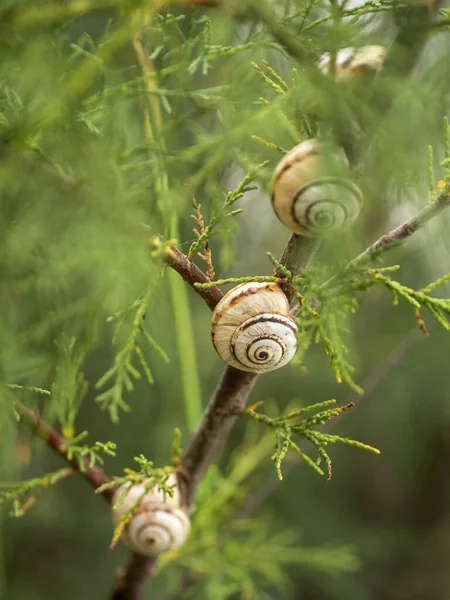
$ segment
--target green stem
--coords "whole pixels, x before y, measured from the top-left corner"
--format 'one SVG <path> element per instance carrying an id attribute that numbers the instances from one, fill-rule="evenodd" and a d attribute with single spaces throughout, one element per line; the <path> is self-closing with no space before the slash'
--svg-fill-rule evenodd
<path id="1" fill-rule="evenodd" d="M 195 342 L 187 289 L 183 281 L 174 270 L 169 269 L 168 274 L 170 285 L 175 321 L 175 325 L 179 358 L 187 426 L 190 433 L 194 430 L 201 418 L 202 410 L 201 389 L 196 359 Z M 171 221 L 171 227 L 170 238 L 178 239 L 178 223 L 175 213 Z"/>
<path id="2" fill-rule="evenodd" d="M 0 517 L 0 598 L 7 598 L 6 576 L 5 563 L 5 556 L 3 548 L 2 521 Z"/>

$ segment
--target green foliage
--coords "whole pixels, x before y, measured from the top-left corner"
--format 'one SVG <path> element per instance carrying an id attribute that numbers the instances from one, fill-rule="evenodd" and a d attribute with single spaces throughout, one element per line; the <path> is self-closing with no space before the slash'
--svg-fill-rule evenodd
<path id="1" fill-rule="evenodd" d="M 85 444 L 80 446 L 80 442 L 84 440 L 88 435 L 88 431 L 84 431 L 66 442 L 66 449 L 69 460 L 75 459 L 81 472 L 86 472 L 86 460 L 88 468 L 92 468 L 99 464 L 104 465 L 104 460 L 102 455 L 116 456 L 116 443 L 109 441 L 105 443 L 97 441 L 91 446 Z"/>
<path id="2" fill-rule="evenodd" d="M 175 244 L 193 261 L 201 250 L 218 279 L 201 287 L 257 281 L 277 281 L 291 287 L 299 330 L 297 364 L 305 372 L 305 355 L 315 343 L 326 353 L 335 378 L 360 393 L 349 342 L 361 296 L 381 286 L 410 305 L 422 331 L 427 331 L 420 311 L 425 308 L 446 331 L 450 329 L 450 300 L 432 295 L 436 287 L 449 281 L 448 274 L 420 290 L 391 278 L 395 267 L 372 265 L 381 256 L 373 252 L 363 261 L 350 262 L 346 252 L 364 248 L 375 208 L 384 228 L 390 208 L 383 198 L 409 200 L 413 186 L 427 188 L 431 202 L 447 191 L 450 169 L 449 123 L 445 119 L 442 148 L 435 140 L 449 90 L 445 67 L 439 62 L 405 80 L 392 69 L 385 78 L 382 72 L 372 87 L 365 81 L 341 86 L 317 72 L 316 62 L 327 51 L 333 65 L 339 48 L 391 42 L 380 28 L 367 32 L 362 25 L 393 12 L 399 23 L 414 9 L 388 0 L 372 1 L 356 6 L 316 0 L 275 2 L 227 3 L 226 11 L 125 0 L 38 3 L 8 0 L 0 9 L 0 276 L 0 380 L 20 382 L 8 385 L 0 400 L 1 453 L 16 461 L 11 423 L 19 394 L 44 393 L 41 413 L 62 430 L 68 455 L 82 471 L 116 455 L 116 440 L 126 456 L 120 435 L 130 442 L 130 453 L 159 454 L 154 439 L 167 441 L 167 431 L 180 424 L 183 405 L 186 429 L 193 432 L 201 416 L 203 390 L 213 390 L 216 374 L 205 345 L 210 317 L 175 271 L 164 277 L 166 249 Z M 170 574 L 172 561 L 192 579 L 186 596 L 264 598 L 276 588 L 287 589 L 286 567 L 317 566 L 323 573 L 357 570 L 359 563 L 348 547 L 299 548 L 295 534 L 273 534 L 273 518 L 235 518 L 246 498 L 257 489 L 271 454 L 279 477 L 286 453 L 292 449 L 322 475 L 330 466 L 327 445 L 337 443 L 372 448 L 319 429 L 343 411 L 326 402 L 268 417 L 250 408 L 245 414 L 269 427 L 269 434 L 239 444 L 226 477 L 212 466 L 195 499 L 192 538 L 178 554 L 162 561 Z M 267 197 L 247 209 L 250 191 L 268 192 L 275 162 L 294 144 L 317 135 L 341 145 L 343 130 L 353 136 L 358 152 L 371 148 L 364 169 L 351 165 L 366 194 L 362 217 L 349 236 L 324 243 L 327 266 L 319 263 L 297 273 L 285 267 L 269 253 L 274 274 L 255 276 L 263 248 L 281 249 L 288 233 L 278 235 Z M 98 491 L 145 481 L 146 490 L 156 485 L 171 495 L 168 477 L 181 466 L 180 430 L 176 429 L 171 466 L 160 469 L 142 455 L 136 456 L 137 467 L 112 480 Z M 0 504 L 11 504 L 14 515 L 24 514 L 37 493 L 70 473 L 64 469 L 26 481 L 5 484 L 0 492 Z M 97 407 L 108 412 L 113 422 L 132 408 L 148 427 L 138 396 L 142 379 L 154 387 L 146 388 L 152 413 L 151 428 L 136 438 L 133 415 L 123 419 L 115 441 L 87 443 L 87 436 L 105 438 L 91 430 L 105 426 Z M 206 216 L 197 234 L 191 235 L 191 202 L 194 197 Z M 289 377 L 301 377 L 298 370 L 279 380 L 287 404 L 297 388 L 289 385 Z M 443 9 L 428 36 L 448 29 L 449 10 Z M 135 504 L 114 531 L 114 544 L 139 503 Z M 304 440 L 318 451 L 317 462 L 304 452 Z M 29 428 L 36 434 L 38 415 L 30 409 Z M 95 404 L 88 396 L 94 385 L 98 391 Z M 395 96 L 392 112 L 383 110 Z M 437 162 L 442 168 L 442 178 L 435 173 Z"/>
<path id="3" fill-rule="evenodd" d="M 247 408 L 244 413 L 248 417 L 269 427 L 275 431 L 276 445 L 275 451 L 272 457 L 278 478 L 283 480 L 281 468 L 282 462 L 289 450 L 293 450 L 312 468 L 321 475 L 326 475 L 320 466 L 324 462 L 327 467 L 328 480 L 331 478 L 331 460 L 326 450 L 327 444 L 341 443 L 371 451 L 379 455 L 379 450 L 363 443 L 336 435 L 332 435 L 316 431 L 315 427 L 322 426 L 331 419 L 338 416 L 345 410 L 349 409 L 353 404 L 335 408 L 327 408 L 331 405 L 336 404 L 336 400 L 331 400 L 301 408 L 289 410 L 286 415 L 273 418 L 258 412 L 254 409 L 261 404 L 261 402 Z M 293 435 L 311 442 L 318 452 L 318 459 L 314 461 L 300 449 L 299 445 L 293 440 Z M 317 412 L 312 416 L 298 419 L 311 412 Z"/>
<path id="4" fill-rule="evenodd" d="M 131 409 L 123 398 L 124 387 L 130 393 L 134 388 L 133 379 L 142 379 L 141 370 L 150 384 L 154 383 L 153 376 L 137 337 L 142 336 L 146 341 L 159 355 L 168 364 L 169 359 L 166 353 L 152 337 L 145 326 L 144 321 L 150 299 L 155 287 L 155 282 L 152 282 L 143 296 L 137 299 L 130 307 L 108 318 L 108 322 L 116 322 L 113 342 L 117 341 L 121 329 L 128 317 L 132 316 L 131 330 L 122 349 L 116 354 L 113 365 L 98 381 L 95 387 L 100 388 L 112 380 L 114 382 L 111 388 L 96 397 L 103 410 L 108 409 L 113 422 L 117 422 L 119 418 L 119 408 L 127 412 Z M 137 357 L 141 371 L 132 364 L 133 357 Z"/>
<path id="5" fill-rule="evenodd" d="M 266 590 L 279 587 L 286 593 L 290 583 L 285 571 L 289 565 L 315 569 L 322 573 L 351 572 L 359 568 L 359 561 L 352 548 L 330 544 L 320 547 L 302 547 L 294 530 L 273 534 L 273 526 L 264 518 L 253 518 L 237 515 L 244 498 L 258 494 L 261 481 L 261 471 L 273 444 L 270 434 L 263 435 L 250 429 L 236 452 L 226 474 L 222 474 L 217 466 L 212 466 L 199 488 L 196 498 L 196 506 L 191 518 L 192 532 L 186 543 L 179 551 L 161 557 L 161 568 L 171 582 L 174 589 L 186 589 L 187 598 L 203 596 L 226 599 L 241 591 L 249 598 L 268 598 Z"/>
<path id="6" fill-rule="evenodd" d="M 248 173 L 234 191 L 229 191 L 226 196 L 224 203 L 212 217 L 210 222 L 196 240 L 191 245 L 187 255 L 190 260 L 197 254 L 200 249 L 210 237 L 216 227 L 220 225 L 225 218 L 234 216 L 241 213 L 242 209 L 231 210 L 232 206 L 248 192 L 259 188 L 250 184 L 257 175 L 267 164 L 266 161 Z"/>
<path id="7" fill-rule="evenodd" d="M 343 337 L 348 331 L 348 319 L 358 309 L 357 292 L 368 291 L 379 285 L 386 287 L 393 295 L 393 305 L 397 306 L 400 296 L 412 305 L 419 326 L 427 333 L 424 323 L 419 311 L 424 306 L 445 330 L 450 331 L 448 316 L 450 312 L 450 299 L 443 299 L 431 296 L 429 292 L 450 280 L 450 274 L 445 275 L 421 290 L 414 290 L 389 277 L 388 273 L 398 270 L 398 265 L 374 268 L 369 267 L 371 262 L 379 260 L 387 250 L 382 248 L 370 253 L 363 259 L 344 264 L 336 271 L 322 265 L 312 267 L 295 276 L 269 253 L 269 258 L 281 276 L 251 276 L 218 280 L 203 284 L 195 284 L 195 288 L 202 289 L 229 284 L 237 285 L 252 282 L 271 282 L 284 283 L 289 282 L 294 296 L 300 300 L 297 310 L 298 338 L 298 353 L 295 362 L 302 365 L 302 357 L 312 343 L 322 343 L 338 382 L 345 381 L 353 391 L 362 394 L 363 390 L 353 379 L 354 368 L 347 359 L 348 349 Z M 283 447 L 287 451 L 287 441 Z M 396 248 L 393 244 L 388 249 Z"/>
<path id="8" fill-rule="evenodd" d="M 6 389 L 15 392 L 29 392 L 34 393 L 45 396 L 50 396 L 51 392 L 45 389 L 30 385 L 10 384 L 6 384 Z M 4 403 L 8 403 L 8 408 L 10 413 L 14 415 L 17 421 L 19 421 L 20 417 L 14 406 L 15 397 L 14 394 L 11 398 L 6 398 L 0 397 L 0 401 L 3 401 Z"/>
<path id="9" fill-rule="evenodd" d="M 49 410 L 43 413 L 55 414 L 63 434 L 67 439 L 71 439 L 75 433 L 75 420 L 88 389 L 88 383 L 80 369 L 85 359 L 86 355 L 76 344 L 75 338 L 70 338 L 62 334 L 61 339 L 56 342 L 58 352 L 58 356 L 52 388 L 51 392 L 53 401 L 50 403 Z"/>
<path id="10" fill-rule="evenodd" d="M 19 482 L 0 482 L 0 508 L 1 508 L 11 503 L 11 510 L 10 515 L 14 517 L 21 517 L 29 510 L 36 500 L 36 493 L 40 493 L 44 489 L 55 484 L 62 479 L 73 473 L 72 469 L 64 468 L 51 473 L 49 473 L 41 477 Z"/>

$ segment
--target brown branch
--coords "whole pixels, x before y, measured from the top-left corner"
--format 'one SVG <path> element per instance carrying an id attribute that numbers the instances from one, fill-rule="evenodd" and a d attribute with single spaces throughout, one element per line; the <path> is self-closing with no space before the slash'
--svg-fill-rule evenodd
<path id="1" fill-rule="evenodd" d="M 228 365 L 204 413 L 201 421 L 182 457 L 179 478 L 180 485 L 186 506 L 190 505 L 197 485 L 225 443 L 237 417 L 237 413 L 242 412 L 257 378 L 257 374 L 243 372 Z M 359 262 L 375 251 L 406 239 L 450 204 L 450 185 L 433 203 L 427 206 L 415 217 L 408 220 L 394 230 L 383 236 L 352 262 Z M 194 283 L 208 283 L 206 275 L 180 252 L 173 247 L 168 250 L 166 261 L 168 265 L 176 270 L 182 277 L 205 301 L 212 310 L 220 300 L 223 294 L 217 287 L 204 290 L 195 288 Z M 308 265 L 317 250 L 319 241 L 292 234 L 283 252 L 280 262 L 289 269 L 295 272 Z M 130 581 L 130 589 L 135 590 L 133 577 L 126 572 L 124 581 Z M 121 597 L 125 600 L 133 600 L 139 596 L 133 595 L 127 596 L 125 588 Z M 134 568 L 135 563 L 132 559 L 128 568 Z M 140 561 L 139 555 L 135 555 L 134 561 Z M 153 572 L 150 568 L 148 578 Z M 140 585 L 145 582 L 143 578 Z"/>
<path id="2" fill-rule="evenodd" d="M 250 393 L 257 379 L 258 374 L 241 371 L 231 366 L 227 366 L 217 387 L 188 446 L 181 457 L 179 476 L 179 482 L 184 504 L 190 507 L 196 487 L 224 445 L 239 413 L 243 411 Z M 133 554 L 128 565 L 112 595 L 110 600 L 137 600 L 143 584 L 152 575 L 155 562 L 154 558 L 148 558 Z M 167 265 L 177 271 L 181 276 L 205 301 L 212 311 L 223 296 L 219 288 L 200 289 L 194 288 L 194 283 L 206 283 L 210 281 L 204 273 L 183 254 L 172 246 L 167 252 L 166 259 Z M 295 272 L 307 265 L 319 246 L 318 241 L 292 234 L 282 255 L 280 262 L 290 270 Z"/>
<path id="3" fill-rule="evenodd" d="M 190 506 L 197 485 L 225 443 L 239 413 L 244 409 L 249 395 L 257 379 L 257 374 L 242 372 L 228 365 L 204 413 L 201 421 L 182 457 L 179 479 L 185 505 Z M 123 575 L 113 595 L 111 600 L 136 600 L 145 581 L 152 575 L 156 559 L 143 557 L 133 554 L 129 564 Z M 169 248 L 166 261 L 169 266 L 177 271 L 182 277 L 205 301 L 212 310 L 222 298 L 220 288 L 196 289 L 194 283 L 207 283 L 208 279 L 204 273 L 175 248 Z M 260 21 L 264 22 L 273 37 L 295 57 L 303 60 L 310 57 L 285 27 L 279 26 L 265 3 L 251 1 L 250 7 Z M 318 241 L 294 235 L 290 239 L 284 251 L 280 262 L 290 270 L 295 272 L 308 265 L 318 247 Z M 186 0 L 180 3 L 226 7 L 226 2 L 220 3 L 213 0 Z M 351 162 L 355 163 L 354 139 L 348 143 L 345 137 L 343 144 Z M 424 220 L 421 224 L 439 212 L 439 209 Z M 314 69 L 314 74 L 319 77 L 318 70 Z M 419 224 L 409 235 L 422 225 Z"/>
<path id="4" fill-rule="evenodd" d="M 388 249 L 391 245 L 396 244 L 408 238 L 439 213 L 450 205 L 450 185 L 447 185 L 445 191 L 433 202 L 427 205 L 419 214 L 403 223 L 393 230 L 381 237 L 350 263 L 352 265 L 369 258 L 375 252 L 381 248 Z M 362 382 L 362 386 L 365 391 L 364 399 L 368 397 L 388 375 L 391 369 L 395 367 L 415 343 L 424 338 L 423 333 L 415 328 L 380 364 L 376 366 Z M 241 518 L 250 514 L 278 488 L 279 480 L 275 476 L 263 484 L 259 491 L 247 500 L 242 507 L 237 516 Z M 297 466 L 304 463 L 300 460 L 289 464 L 285 470 L 285 476 Z M 346 402 L 355 401 L 357 396 L 352 392 Z M 328 281 L 323 285 L 328 285 L 334 278 Z M 339 420 L 343 418 L 345 413 L 338 417 Z M 333 420 L 333 427 L 338 421 Z"/>
<path id="5" fill-rule="evenodd" d="M 228 365 L 205 411 L 201 421 L 181 459 L 180 483 L 184 494 L 184 499 L 187 506 L 191 504 L 195 488 L 204 475 L 208 467 L 215 459 L 218 453 L 225 443 L 237 416 L 244 410 L 248 397 L 259 375 L 242 371 Z M 290 270 L 296 272 L 308 264 L 318 248 L 319 241 L 293 234 L 289 239 L 281 258 L 280 262 Z"/>
<path id="6" fill-rule="evenodd" d="M 15 409 L 19 415 L 21 423 L 30 429 L 32 433 L 41 439 L 76 472 L 80 475 L 95 489 L 105 483 L 109 482 L 109 478 L 101 467 L 89 467 L 89 460 L 84 460 L 82 469 L 79 463 L 75 458 L 69 459 L 67 452 L 67 440 L 59 433 L 47 423 L 41 419 L 39 413 L 30 409 L 18 402 L 15 402 Z M 108 489 L 99 494 L 111 505 L 114 490 Z"/>
<path id="7" fill-rule="evenodd" d="M 191 504 L 195 488 L 225 443 L 238 415 L 244 409 L 249 395 L 257 379 L 257 374 L 241 371 L 231 366 L 227 366 L 219 383 L 203 415 L 202 419 L 189 444 L 181 458 L 180 482 L 183 487 L 185 502 L 187 506 Z"/>
<path id="8" fill-rule="evenodd" d="M 146 580 L 151 577 L 156 565 L 157 557 L 151 557 L 151 558 L 134 553 L 132 553 L 128 563 L 124 570 L 120 573 L 117 583 L 112 592 L 111 600 L 138 600 L 142 587 Z"/>
<path id="9" fill-rule="evenodd" d="M 366 259 L 381 248 L 387 248 L 408 238 L 419 229 L 443 210 L 450 205 L 450 184 L 447 184 L 445 189 L 436 200 L 429 204 L 414 217 L 409 219 L 390 232 L 382 236 L 362 253 L 349 264 L 353 265 Z"/>
<path id="10" fill-rule="evenodd" d="M 212 311 L 224 295 L 218 287 L 204 289 L 199 289 L 193 286 L 196 283 L 209 283 L 209 278 L 193 263 L 182 253 L 174 247 L 170 247 L 165 258 L 167 265 L 177 271 L 180 275 L 203 299 Z"/>

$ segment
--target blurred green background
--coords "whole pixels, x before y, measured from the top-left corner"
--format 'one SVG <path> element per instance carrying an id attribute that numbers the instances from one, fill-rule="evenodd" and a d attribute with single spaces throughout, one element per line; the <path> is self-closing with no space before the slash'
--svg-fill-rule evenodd
<path id="1" fill-rule="evenodd" d="M 272 112 L 259 102 L 260 96 L 275 102 L 276 96 L 249 63 L 264 58 L 290 82 L 293 62 L 263 27 L 237 22 L 219 11 L 164 12 L 141 32 L 146 47 L 153 50 L 159 93 L 150 96 L 160 102 L 163 125 L 158 132 L 153 111 L 154 140 L 145 142 L 143 120 L 147 96 L 129 37 L 111 49 L 126 17 L 115 12 L 87 15 L 74 19 L 52 15 L 50 8 L 67 6 L 44 2 L 49 18 L 25 1 L 1 8 L 0 79 L 1 90 L 0 241 L 0 375 L 3 382 L 52 387 L 57 357 L 55 342 L 63 332 L 91 349 L 82 367 L 90 387 L 76 421 L 76 432 L 88 430 L 90 442 L 114 440 L 118 456 L 104 460 L 108 474 L 120 474 L 141 453 L 161 466 L 170 462 L 173 430 L 179 426 L 185 446 L 191 433 L 186 414 L 186 394 L 196 397 L 194 373 L 186 391 L 181 374 L 179 306 L 184 304 L 175 273 L 164 273 L 156 283 L 161 262 L 148 249 L 148 231 L 174 237 L 174 213 L 177 217 L 179 249 L 186 252 L 193 239 L 192 196 L 201 203 L 206 222 L 252 166 L 269 160 L 259 186 L 236 204 L 244 213 L 224 223 L 211 243 L 217 278 L 271 273 L 266 250 L 279 257 L 289 234 L 271 211 L 266 184 L 280 155 L 250 138 L 254 134 L 289 149 L 295 142 L 277 107 Z M 145 589 L 142 598 L 271 598 L 325 600 L 448 600 L 450 593 L 450 496 L 448 466 L 450 459 L 449 334 L 426 317 L 431 336 L 422 336 L 409 304 L 394 306 L 387 290 L 377 289 L 358 297 L 361 306 L 349 324 L 349 359 L 366 394 L 359 399 L 343 384 L 337 384 L 321 347 L 315 346 L 306 353 L 304 369 L 291 365 L 260 378 L 249 400 L 282 410 L 290 404 L 306 405 L 336 397 L 339 404 L 354 400 L 357 406 L 333 424 L 331 432 L 361 440 L 382 450 L 380 456 L 343 446 L 332 447 L 333 476 L 330 482 L 288 457 L 283 482 L 276 481 L 269 444 L 232 510 L 241 517 L 254 518 L 253 528 L 267 533 L 262 546 L 278 531 L 292 534 L 299 561 L 279 566 L 288 579 L 279 583 L 261 580 L 259 597 L 226 591 L 229 564 L 209 574 L 216 588 L 182 582 L 176 557 Z M 7 600 L 106 599 L 128 553 L 124 545 L 108 550 L 112 532 L 109 508 L 75 474 L 44 491 L 23 518 L 10 518 L 7 507 L 1 512 L 0 598 Z M 397 84 L 403 91 L 379 134 L 377 162 L 367 176 L 368 196 L 360 219 L 350 231 L 323 243 L 314 261 L 336 266 L 360 253 L 373 240 L 419 210 L 427 201 L 426 170 L 428 145 L 434 145 L 436 180 L 443 177 L 437 166 L 442 157 L 442 119 L 448 112 L 448 43 L 445 34 L 432 38 L 410 82 Z M 112 345 L 113 326 L 105 320 L 137 299 L 150 280 L 156 282 L 145 319 L 149 330 L 171 359 L 167 365 L 153 349 L 142 344 L 154 377 L 153 386 L 141 379 L 124 398 L 131 408 L 115 425 L 95 401 L 96 383 L 110 366 L 131 325 L 126 322 L 116 345 Z M 401 264 L 398 280 L 417 290 L 449 271 L 448 214 L 442 213 L 406 244 L 388 254 L 386 264 Z M 0 473 L 3 481 L 25 480 L 61 468 L 61 463 L 41 442 L 16 425 L 8 404 L 0 403 Z M 213 392 L 224 367 L 210 343 L 210 311 L 200 298 L 185 286 L 194 335 L 194 356 L 203 407 Z M 313 30 L 302 38 L 316 53 L 363 41 L 389 44 L 393 25 L 386 20 Z M 239 421 L 218 463 L 225 476 L 263 433 L 258 423 Z M 319 108 L 332 118 L 332 99 L 321 95 L 305 75 L 303 92 L 292 111 Z M 23 393 L 21 399 L 55 422 L 49 398 Z M 224 484 L 215 470 L 201 501 Z M 365 110 L 366 92 L 353 99 L 369 122 L 376 114 Z M 229 545 L 230 564 L 240 565 L 240 548 Z M 318 4 L 307 17 L 312 22 L 328 9 Z M 219 536 L 235 535 L 225 522 Z M 437 292 L 448 297 L 449 285 Z"/>

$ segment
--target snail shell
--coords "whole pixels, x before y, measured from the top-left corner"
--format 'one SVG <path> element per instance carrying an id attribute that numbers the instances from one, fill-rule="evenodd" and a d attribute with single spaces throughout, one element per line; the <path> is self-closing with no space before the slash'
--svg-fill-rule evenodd
<path id="1" fill-rule="evenodd" d="M 212 339 L 215 349 L 225 362 L 243 371 L 261 373 L 274 370 L 287 364 L 295 354 L 297 346 L 297 327 L 294 319 L 290 316 L 288 300 L 278 283 L 267 282 L 263 283 L 248 283 L 239 285 L 228 292 L 216 306 L 212 319 Z"/>
<path id="2" fill-rule="evenodd" d="M 142 496 L 141 502 L 123 531 L 122 536 L 123 541 L 135 552 L 148 556 L 154 556 L 160 553 L 178 549 L 185 542 L 190 530 L 190 521 L 184 510 L 180 506 L 180 499 L 178 487 L 174 487 L 174 497 L 164 496 L 163 492 L 156 486 L 145 493 L 145 484 L 151 480 L 147 479 L 138 484 L 127 483 L 117 489 L 113 497 L 112 506 L 114 506 L 127 488 L 128 492 L 123 503 L 118 508 L 112 510 L 112 518 L 115 528 L 119 523 L 122 515 L 132 508 Z M 176 475 L 171 475 L 168 480 L 169 485 L 176 485 Z"/>
<path id="3" fill-rule="evenodd" d="M 337 82 L 343 82 L 348 81 L 356 77 L 359 77 L 366 73 L 374 73 L 379 71 L 382 67 L 386 54 L 386 50 L 383 46 L 375 45 L 371 45 L 358 48 L 351 47 L 339 50 L 336 55 L 335 78 Z M 329 75 L 330 63 L 330 53 L 325 53 L 320 59 L 318 63 L 318 67 L 324 75 Z"/>
<path id="4" fill-rule="evenodd" d="M 313 139 L 302 142 L 287 153 L 276 167 L 272 190 L 272 206 L 281 222 L 295 233 L 311 237 L 324 237 L 351 225 L 359 214 L 362 201 L 361 193 L 358 187 L 346 177 L 347 167 L 339 157 L 325 156 L 324 149 L 317 140 Z"/>

